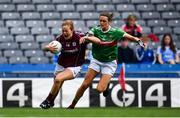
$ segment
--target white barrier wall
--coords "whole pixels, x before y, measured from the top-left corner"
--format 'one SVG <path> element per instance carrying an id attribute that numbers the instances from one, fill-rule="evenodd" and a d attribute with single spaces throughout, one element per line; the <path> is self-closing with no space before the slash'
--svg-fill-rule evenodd
<path id="1" fill-rule="evenodd" d="M 98 77 L 93 82 L 91 88 L 87 89 L 83 96 L 78 103 L 76 107 L 98 107 L 117 106 L 121 107 L 126 106 L 144 107 L 148 106 L 161 107 L 180 107 L 180 79 L 170 78 L 164 78 L 166 79 L 158 78 L 126 78 L 126 91 L 124 95 L 116 78 L 113 78 L 110 84 L 110 93 L 108 97 L 103 97 L 102 94 L 97 94 L 96 87 L 98 83 Z M 39 105 L 47 96 L 52 86 L 53 82 L 53 78 L 0 78 L 0 107 L 39 107 Z M 55 107 L 67 107 L 72 101 L 78 88 L 81 84 L 84 78 L 76 78 L 76 79 L 65 82 L 59 94 L 56 99 L 55 103 Z M 123 104 L 123 95 L 126 101 Z"/>

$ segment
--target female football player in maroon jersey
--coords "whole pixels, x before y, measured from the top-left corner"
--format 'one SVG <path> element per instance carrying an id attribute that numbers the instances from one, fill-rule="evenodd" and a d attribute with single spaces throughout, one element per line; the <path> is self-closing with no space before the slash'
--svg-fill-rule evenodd
<path id="1" fill-rule="evenodd" d="M 70 20 L 65 20 L 62 24 L 62 35 L 59 36 L 55 39 L 58 41 L 62 44 L 62 50 L 60 55 L 58 58 L 58 62 L 57 62 L 54 74 L 54 83 L 49 94 L 45 100 L 40 104 L 40 107 L 44 109 L 47 109 L 54 106 L 54 101 L 64 81 L 73 79 L 74 78 L 75 78 L 80 71 L 81 69 L 81 65 L 84 63 L 85 59 L 85 52 L 87 43 L 80 44 L 80 42 L 79 42 L 81 37 L 84 36 L 82 33 L 76 32 L 74 30 L 74 26 L 72 21 Z M 44 50 L 52 52 L 52 53 L 55 52 L 55 47 L 50 46 L 52 45 L 47 45 Z M 91 40 L 91 38 L 88 39 L 88 41 L 94 43 L 99 44 L 100 42 L 100 40 L 96 39 Z"/>

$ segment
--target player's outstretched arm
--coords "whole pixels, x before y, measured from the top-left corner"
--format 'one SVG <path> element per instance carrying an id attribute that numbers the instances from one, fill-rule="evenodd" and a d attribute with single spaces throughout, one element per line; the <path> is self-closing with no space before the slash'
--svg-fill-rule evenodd
<path id="1" fill-rule="evenodd" d="M 98 38 L 93 36 L 83 36 L 85 37 L 81 37 L 80 40 L 80 44 L 85 43 L 83 42 L 88 41 L 96 44 L 100 44 L 101 42 L 102 41 Z"/>
<path id="2" fill-rule="evenodd" d="M 138 38 L 126 33 L 124 36 L 126 38 L 132 41 L 134 41 L 138 43 L 141 47 L 145 47 L 145 45 L 142 41 L 142 40 Z"/>
<path id="3" fill-rule="evenodd" d="M 88 41 L 102 46 L 112 46 L 116 45 L 116 42 L 114 41 L 107 42 L 106 40 L 106 42 L 102 41 L 98 38 L 94 36 L 85 36 L 80 39 L 80 44 L 86 42 L 84 41 Z"/>

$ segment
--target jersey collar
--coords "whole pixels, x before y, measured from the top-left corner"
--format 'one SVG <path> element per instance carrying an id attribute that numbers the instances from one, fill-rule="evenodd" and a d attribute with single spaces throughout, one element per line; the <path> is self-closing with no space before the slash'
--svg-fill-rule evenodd
<path id="1" fill-rule="evenodd" d="M 111 28 L 110 24 L 109 27 L 107 31 L 103 31 L 101 27 L 101 31 L 104 33 L 110 32 L 109 31 Z"/>

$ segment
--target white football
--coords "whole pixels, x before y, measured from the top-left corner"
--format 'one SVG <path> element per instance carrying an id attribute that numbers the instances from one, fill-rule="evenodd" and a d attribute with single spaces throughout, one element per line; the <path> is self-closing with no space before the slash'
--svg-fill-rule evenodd
<path id="1" fill-rule="evenodd" d="M 54 53 L 56 54 L 60 52 L 62 50 L 62 46 L 60 42 L 53 40 L 55 41 L 50 42 L 49 45 L 55 47 L 56 49 Z"/>

